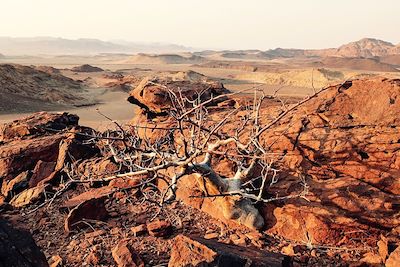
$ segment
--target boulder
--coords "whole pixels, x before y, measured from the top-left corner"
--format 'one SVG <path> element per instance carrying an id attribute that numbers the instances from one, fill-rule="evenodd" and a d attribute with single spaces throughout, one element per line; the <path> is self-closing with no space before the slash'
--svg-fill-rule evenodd
<path id="1" fill-rule="evenodd" d="M 168 221 L 162 220 L 158 220 L 151 222 L 147 223 L 147 229 L 149 233 L 151 236 L 160 237 L 166 237 L 172 234 L 172 226 Z"/>
<path id="2" fill-rule="evenodd" d="M 13 179 L 8 181 L 6 180 L 3 181 L 1 189 L 1 193 L 6 199 L 18 193 L 29 186 L 29 173 L 30 172 L 26 171 L 21 173 Z"/>
<path id="3" fill-rule="evenodd" d="M 4 124 L 0 127 L 0 142 L 5 142 L 24 137 L 42 135 L 47 132 L 54 133 L 54 132 L 66 129 L 71 128 L 78 125 L 79 117 L 75 115 L 67 113 L 55 113 L 39 112 L 25 118 L 8 123 Z"/>
<path id="4" fill-rule="evenodd" d="M 160 116 L 167 115 L 167 111 L 172 107 L 175 101 L 171 97 L 171 92 L 174 94 L 180 95 L 190 100 L 199 99 L 203 102 L 213 97 L 229 93 L 230 91 L 225 88 L 222 83 L 214 82 L 202 82 L 178 81 L 144 78 L 136 88 L 131 91 L 128 101 L 139 106 L 147 117 Z M 225 100 L 228 98 L 221 98 L 210 103 L 210 105 L 215 105 L 220 102 Z"/>
<path id="5" fill-rule="evenodd" d="M 198 237 L 189 237 L 182 235 L 178 235 L 172 244 L 171 257 L 168 265 L 169 267 L 204 266 L 267 266 L 292 266 L 290 258 L 281 254 L 271 253 L 251 248 L 247 248 L 234 245 L 220 243 L 213 240 L 209 240 Z"/>
<path id="6" fill-rule="evenodd" d="M 91 198 L 82 202 L 72 209 L 65 220 L 64 227 L 65 233 L 69 233 L 73 230 L 84 228 L 88 226 L 84 221 L 87 220 L 101 220 L 105 219 L 108 215 L 105 205 L 105 201 L 106 197 L 102 195 L 102 197 Z"/>
<path id="7" fill-rule="evenodd" d="M 15 196 L 10 200 L 10 204 L 16 208 L 20 208 L 34 203 L 38 201 L 43 198 L 45 194 L 50 188 L 48 184 L 42 184 L 44 185 L 39 185 L 35 187 L 27 189 Z"/>
<path id="8" fill-rule="evenodd" d="M 385 266 L 388 267 L 395 267 L 399 265 L 400 261 L 400 246 L 399 246 L 392 252 L 391 252 L 387 260 L 386 261 Z"/>
<path id="9" fill-rule="evenodd" d="M 122 240 L 113 248 L 112 253 L 112 255 L 118 267 L 144 267 L 144 263 L 137 253 L 134 251 L 128 240 Z"/>
<path id="10" fill-rule="evenodd" d="M 54 162 L 57 160 L 60 142 L 66 137 L 62 134 L 55 134 L 48 136 L 44 136 L 33 139 L 20 140 L 12 141 L 0 146 L 0 178 L 2 177 L 6 180 L 10 180 L 23 171 L 33 170 L 39 160 L 47 162 Z"/>

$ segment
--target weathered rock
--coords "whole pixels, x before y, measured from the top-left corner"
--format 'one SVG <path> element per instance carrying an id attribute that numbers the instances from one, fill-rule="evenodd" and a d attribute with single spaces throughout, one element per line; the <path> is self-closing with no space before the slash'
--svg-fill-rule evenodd
<path id="1" fill-rule="evenodd" d="M 66 234 L 75 229 L 87 227 L 87 224 L 84 223 L 85 220 L 101 220 L 105 219 L 108 215 L 108 213 L 105 207 L 105 197 L 100 197 L 96 198 L 92 198 L 85 201 L 79 204 L 74 208 L 70 211 L 65 221 L 64 227 Z"/>
<path id="2" fill-rule="evenodd" d="M 61 267 L 63 266 L 63 262 L 62 258 L 58 255 L 55 255 L 51 257 L 49 261 L 49 266 L 52 267 Z"/>
<path id="3" fill-rule="evenodd" d="M 150 235 L 157 237 L 165 237 L 170 235 L 171 233 L 172 235 L 172 226 L 168 221 L 162 220 L 157 220 L 147 224 L 147 229 Z"/>
<path id="4" fill-rule="evenodd" d="M 131 245 L 129 244 L 128 240 L 121 240 L 117 245 L 117 246 L 113 248 L 112 253 L 112 255 L 118 267 L 144 267 L 144 263 L 139 256 L 133 249 Z"/>
<path id="5" fill-rule="evenodd" d="M 177 81 L 153 79 L 144 78 L 136 88 L 131 91 L 128 101 L 142 108 L 145 114 L 149 117 L 157 115 L 166 115 L 167 111 L 171 108 L 172 104 L 171 98 L 168 90 L 181 95 L 191 100 L 197 99 L 200 93 L 201 95 L 201 100 L 205 101 L 211 98 L 211 96 L 216 96 L 230 92 L 220 83 L 212 82 L 201 82 Z M 226 100 L 226 98 L 222 98 L 209 104 L 211 105 Z"/>
<path id="6" fill-rule="evenodd" d="M 395 196 L 400 193 L 400 125 L 398 100 L 400 93 L 400 85 L 396 80 L 373 79 L 371 80 L 357 80 L 329 88 L 297 109 L 283 118 L 275 125 L 261 135 L 260 139 L 264 147 L 271 146 L 272 151 L 285 154 L 282 168 L 297 173 L 302 172 L 306 177 L 309 193 L 307 197 L 313 204 L 297 200 L 288 200 L 284 206 L 276 209 L 276 215 L 271 221 L 269 230 L 275 234 L 299 241 L 304 233 L 312 234 L 313 243 L 335 243 L 342 239 L 341 229 L 360 227 L 367 228 L 376 234 L 380 233 L 371 229 L 375 227 L 390 229 L 400 224 L 400 219 L 397 209 L 399 201 Z M 271 194 L 289 195 L 302 190 L 298 178 L 282 177 L 271 189 Z M 302 214 L 307 229 L 300 233 L 298 228 L 300 216 L 293 214 Z M 271 214 L 266 214 L 267 222 Z M 332 215 L 338 218 L 332 221 Z M 312 229 L 319 229 L 318 233 Z"/>
<path id="7" fill-rule="evenodd" d="M 394 267 L 399 266 L 400 260 L 400 246 L 399 246 L 391 253 L 390 254 L 387 260 L 386 259 L 385 267 Z"/>
<path id="8" fill-rule="evenodd" d="M 140 225 L 133 227 L 131 227 L 131 233 L 132 231 L 135 237 L 146 233 L 147 232 L 147 228 L 145 224 L 140 224 Z"/>
<path id="9" fill-rule="evenodd" d="M 237 196 L 228 196 L 213 198 L 203 198 L 205 192 L 203 180 L 201 176 L 197 174 L 193 174 L 191 175 L 186 175 L 179 179 L 176 194 L 177 199 L 181 200 L 186 204 L 198 209 L 209 214 L 213 217 L 223 221 L 228 224 L 237 224 L 244 225 L 252 229 L 261 229 L 264 224 L 264 219 L 253 205 L 246 200 L 244 200 Z M 205 177 L 207 187 L 207 191 L 209 194 L 216 195 L 221 194 L 218 188 L 207 181 Z M 159 184 L 160 187 L 164 188 L 166 186 Z"/>
<path id="10" fill-rule="evenodd" d="M 383 236 L 381 236 L 381 240 L 378 241 L 377 244 L 379 255 L 380 255 L 383 262 L 385 262 L 387 257 L 388 257 L 388 239 Z"/>
<path id="11" fill-rule="evenodd" d="M 369 266 L 378 266 L 382 265 L 382 260 L 379 254 L 377 254 L 372 252 L 368 252 L 364 254 L 362 259 L 360 261 L 363 263 L 367 264 Z"/>
<path id="12" fill-rule="evenodd" d="M 29 187 L 34 187 L 37 185 L 43 180 L 47 178 L 54 172 L 56 164 L 56 162 L 46 162 L 39 160 L 33 170 L 33 174 L 29 180 Z"/>
<path id="13" fill-rule="evenodd" d="M 91 129 L 76 126 L 79 118 L 76 115 L 43 113 L 39 113 L 34 116 L 19 120 L 3 126 L 2 134 L 3 138 L 6 142 L 0 145 L 0 179 L 7 182 L 13 179 L 22 172 L 27 171 L 33 171 L 33 175 L 29 179 L 29 187 L 52 182 L 63 168 L 65 163 L 72 160 L 84 159 L 95 155 L 99 150 L 94 146 L 83 144 L 83 141 L 88 138 L 82 135 Z M 69 133 L 54 133 L 54 131 L 62 130 L 69 129 Z M 72 127 L 76 128 L 70 129 Z"/>
<path id="14" fill-rule="evenodd" d="M 50 188 L 48 184 L 43 184 L 45 185 L 39 185 L 35 187 L 27 189 L 23 191 L 11 199 L 10 202 L 11 205 L 17 208 L 23 207 L 27 205 L 29 205 L 38 201 L 42 198 L 44 197 L 45 192 L 49 190 L 49 188 Z"/>
<path id="15" fill-rule="evenodd" d="M 33 239 L 28 232 L 20 230 L 14 229 L 4 221 L 0 220 L 0 266 L 9 267 L 44 267 L 48 265 L 46 258 L 35 243 Z"/>
<path id="16" fill-rule="evenodd" d="M 208 240 L 197 237 L 187 237 L 183 235 L 178 235 L 174 240 L 172 247 L 171 256 L 168 266 L 172 267 L 187 266 L 291 266 L 291 260 L 289 257 L 278 254 L 270 253 L 254 249 L 246 248 L 234 245 L 225 244 L 212 240 Z"/>
<path id="17" fill-rule="evenodd" d="M 113 175 L 121 168 L 115 163 L 111 160 L 107 158 L 97 157 L 93 157 L 82 161 L 77 167 L 77 172 L 83 176 L 81 177 L 90 177 L 94 178 L 95 177 L 102 178 Z M 117 182 L 112 182 L 115 183 Z"/>
<path id="18" fill-rule="evenodd" d="M 29 173 L 30 172 L 26 171 L 21 173 L 18 176 L 13 179 L 8 181 L 6 180 L 3 181 L 1 189 L 1 192 L 5 198 L 9 198 L 18 193 L 29 186 Z"/>
<path id="19" fill-rule="evenodd" d="M 15 141 L 10 142 L 4 145 L 0 146 L 0 177 L 5 177 L 6 180 L 10 180 L 15 176 L 24 171 L 33 169 L 38 161 L 41 160 L 47 162 L 52 162 L 57 160 L 59 145 L 64 136 L 61 134 L 55 134 L 55 135 L 39 137 L 33 140 L 31 139 Z"/>
<path id="20" fill-rule="evenodd" d="M 53 133 L 56 131 L 74 127 L 78 125 L 79 117 L 75 115 L 66 113 L 55 113 L 39 112 L 20 120 L 19 120 L 4 124 L 0 128 L 0 142 L 10 141 L 24 137 L 37 135 L 41 135 L 48 132 Z"/>
<path id="21" fill-rule="evenodd" d="M 99 199 L 110 196 L 114 191 L 115 193 L 115 189 L 111 187 L 105 186 L 106 187 L 94 188 L 93 188 L 68 200 L 64 202 L 61 208 L 72 208 L 77 206 L 87 201 L 95 199 Z"/>

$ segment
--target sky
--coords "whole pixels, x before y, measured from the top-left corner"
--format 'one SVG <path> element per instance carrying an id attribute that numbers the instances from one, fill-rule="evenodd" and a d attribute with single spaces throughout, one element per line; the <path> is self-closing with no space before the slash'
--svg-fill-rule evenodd
<path id="1" fill-rule="evenodd" d="M 400 0 L 241 0 L 109 0 L 0 0 L 0 36 L 23 37 L 49 36 L 72 39 L 83 38 L 95 38 L 103 40 L 122 39 L 137 42 L 155 42 L 179 44 L 196 48 L 225 49 L 267 49 L 280 47 L 285 48 L 321 48 L 336 47 L 348 42 L 367 37 L 382 39 L 396 44 L 400 43 Z"/>

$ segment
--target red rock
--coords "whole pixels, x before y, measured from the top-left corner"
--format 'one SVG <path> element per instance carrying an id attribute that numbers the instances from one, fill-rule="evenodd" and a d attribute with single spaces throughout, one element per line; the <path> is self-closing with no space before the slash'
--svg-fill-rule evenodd
<path id="1" fill-rule="evenodd" d="M 218 233 L 207 233 L 209 234 L 205 234 L 204 237 L 206 239 L 216 239 L 220 236 L 219 235 Z"/>
<path id="2" fill-rule="evenodd" d="M 386 259 L 385 267 L 398 267 L 400 262 L 400 246 L 399 246 L 391 253 L 390 254 L 387 260 Z"/>
<path id="3" fill-rule="evenodd" d="M 46 191 L 48 191 L 50 188 L 48 184 L 44 184 L 46 185 L 41 185 L 31 188 L 25 190 L 15 196 L 10 200 L 10 204 L 15 207 L 18 208 L 28 205 L 40 200 L 44 195 Z"/>
<path id="4" fill-rule="evenodd" d="M 4 180 L 1 188 L 1 192 L 5 198 L 7 198 L 18 193 L 22 190 L 25 189 L 28 185 L 29 177 L 29 173 L 27 171 L 20 173 L 18 176 L 13 179 L 8 181 Z"/>
<path id="5" fill-rule="evenodd" d="M 36 164 L 35 169 L 34 167 L 33 173 L 30 179 L 29 180 L 29 187 L 34 187 L 37 185 L 43 180 L 47 178 L 54 172 L 56 164 L 56 162 L 46 162 L 39 160 Z"/>
<path id="6" fill-rule="evenodd" d="M 137 236 L 145 234 L 147 232 L 147 228 L 145 224 L 141 224 L 139 225 L 134 227 L 130 227 L 132 228 L 130 229 L 133 233 L 136 238 Z"/>
<path id="7" fill-rule="evenodd" d="M 292 244 L 290 244 L 282 248 L 281 252 L 286 255 L 290 256 L 294 256 L 295 254 L 294 249 Z"/>
<path id="8" fill-rule="evenodd" d="M 110 187 L 116 187 L 114 188 L 124 189 L 133 187 L 139 185 L 142 180 L 145 177 L 142 177 L 138 176 L 140 177 L 125 178 L 121 178 L 113 179 L 109 184 Z"/>
<path id="9" fill-rule="evenodd" d="M 168 221 L 162 220 L 157 220 L 146 224 L 148 225 L 147 226 L 147 229 L 149 233 L 151 236 L 160 237 L 165 237 L 170 235 L 171 233 L 172 235 L 172 226 Z"/>
<path id="10" fill-rule="evenodd" d="M 92 188 L 87 191 L 68 200 L 64 202 L 61 208 L 70 208 L 75 207 L 80 204 L 87 201 L 94 199 L 98 199 L 102 198 L 107 197 L 112 194 L 115 190 L 116 189 L 106 186 L 104 187 L 96 188 Z"/>
<path id="11" fill-rule="evenodd" d="M 99 179 L 102 178 L 113 175 L 117 172 L 119 171 L 120 167 L 109 159 L 108 158 L 98 157 L 92 157 L 83 161 L 79 164 L 77 168 L 77 172 L 82 176 L 82 179 L 85 179 L 85 177 L 91 177 Z"/>
<path id="12" fill-rule="evenodd" d="M 94 232 L 85 233 L 85 239 L 93 238 L 99 236 L 100 236 L 106 233 L 104 230 L 100 229 L 101 230 L 92 231 Z"/>
<path id="13" fill-rule="evenodd" d="M 202 101 L 210 99 L 212 95 L 216 96 L 230 92 L 220 83 L 214 82 L 199 82 L 181 81 L 159 80 L 161 79 L 151 80 L 145 77 L 136 88 L 131 91 L 128 101 L 142 108 L 148 115 L 152 114 L 165 115 L 166 111 L 171 108 L 171 99 L 168 92 L 168 89 L 175 92 L 179 92 L 185 97 L 191 100 L 196 99 L 201 91 L 201 97 Z M 216 103 L 226 100 L 222 98 Z"/>
<path id="14" fill-rule="evenodd" d="M 98 266 L 101 260 L 101 253 L 97 248 L 96 246 L 92 248 L 85 260 L 85 264 L 86 263 L 93 266 Z"/>
<path id="15" fill-rule="evenodd" d="M 178 235 L 172 244 L 171 257 L 168 265 L 169 267 L 190 266 L 272 266 L 291 266 L 291 262 L 290 258 L 279 254 L 269 253 L 260 250 L 247 248 L 233 245 L 225 244 L 212 240 L 208 240 L 197 237 L 189 237 L 182 235 Z"/>
<path id="16" fill-rule="evenodd" d="M 118 267 L 144 267 L 144 263 L 139 256 L 133 249 L 131 245 L 129 244 L 128 240 L 121 240 L 117 245 L 117 246 L 113 248 L 112 253 L 112 255 Z"/>
<path id="17" fill-rule="evenodd" d="M 382 260 L 380 256 L 381 255 L 376 254 L 372 252 L 368 252 L 364 254 L 362 260 L 361 258 L 361 262 L 368 264 L 372 266 L 376 265 L 380 265 L 382 264 Z"/>
<path id="18" fill-rule="evenodd" d="M 379 255 L 380 255 L 383 262 L 385 262 L 387 257 L 388 257 L 388 243 L 387 239 L 383 236 L 381 236 L 381 241 L 380 239 L 377 243 Z"/>
<path id="19" fill-rule="evenodd" d="M 161 237 L 165 237 L 171 235 L 172 233 L 172 226 L 169 222 L 162 220 L 158 220 L 148 223 L 147 224 L 147 230 L 151 236 Z"/>
<path id="20" fill-rule="evenodd" d="M 108 215 L 108 213 L 105 207 L 105 197 L 100 197 L 96 198 L 92 198 L 80 203 L 74 208 L 70 211 L 65 221 L 64 227 L 66 234 L 75 229 L 87 227 L 88 225 L 84 223 L 84 220 L 101 220 L 105 219 Z"/>
<path id="21" fill-rule="evenodd" d="M 33 169 L 38 161 L 40 160 L 48 162 L 53 162 L 57 160 L 59 145 L 62 139 L 64 138 L 62 134 L 55 134 L 50 136 L 45 136 L 32 139 L 13 141 L 0 146 L 0 176 L 4 177 L 8 180 L 24 171 Z"/>
<path id="22" fill-rule="evenodd" d="M 71 128 L 78 125 L 79 118 L 78 116 L 66 113 L 55 113 L 39 112 L 20 120 L 19 120 L 4 124 L 0 128 L 0 142 L 6 142 L 10 141 L 24 137 L 42 135 L 45 133 L 49 132 L 49 129 L 60 130 L 64 129 Z"/>
<path id="23" fill-rule="evenodd" d="M 55 255 L 51 257 L 49 261 L 49 266 L 52 267 L 61 267 L 63 266 L 63 262 L 62 258 L 58 255 Z"/>

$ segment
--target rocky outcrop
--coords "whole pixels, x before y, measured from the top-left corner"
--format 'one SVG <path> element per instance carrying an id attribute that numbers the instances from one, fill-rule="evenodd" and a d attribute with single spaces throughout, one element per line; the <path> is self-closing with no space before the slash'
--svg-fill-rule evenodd
<path id="1" fill-rule="evenodd" d="M 272 214 L 266 212 L 266 221 L 271 215 L 275 218 L 269 225 L 269 232 L 300 241 L 308 238 L 314 243 L 335 243 L 345 236 L 344 229 L 360 228 L 367 229 L 391 229 L 400 224 L 400 217 L 398 211 L 400 187 L 400 120 L 398 116 L 400 109 L 399 101 L 400 91 L 400 84 L 398 80 L 374 79 L 372 80 L 357 80 L 329 88 L 280 121 L 277 125 L 265 132 L 261 137 L 264 145 L 271 146 L 272 151 L 285 154 L 284 164 L 283 168 L 295 172 L 301 172 L 307 177 L 309 188 L 308 203 L 304 200 L 289 200 L 281 207 L 276 207 Z M 272 192 L 285 192 L 289 194 L 299 189 L 298 180 L 286 177 L 272 187 Z"/>
<path id="2" fill-rule="evenodd" d="M 82 159 L 94 156 L 98 152 L 98 148 L 83 143 L 86 138 L 85 134 L 89 133 L 89 129 L 77 125 L 79 118 L 75 115 L 71 115 L 67 113 L 52 114 L 44 113 L 39 113 L 24 119 L 3 125 L 0 130 L 0 171 L 1 193 L 13 206 L 18 207 L 25 206 L 41 198 L 48 185 L 56 181 L 63 169 L 65 164 L 71 160 Z"/>
<path id="3" fill-rule="evenodd" d="M 171 256 L 168 267 L 201 266 L 250 266 L 254 267 L 259 266 L 277 266 L 275 267 L 291 266 L 291 259 L 283 255 L 271 253 L 267 253 L 256 249 L 248 249 L 238 246 L 220 243 L 213 240 L 208 240 L 197 237 L 188 237 L 183 235 L 179 235 L 174 240 L 172 248 Z"/>
<path id="4" fill-rule="evenodd" d="M 37 66 L 36 69 L 40 71 L 45 72 L 49 74 L 59 74 L 61 73 L 60 69 L 55 68 L 50 66 Z"/>
<path id="5" fill-rule="evenodd" d="M 84 64 L 84 65 L 73 67 L 71 70 L 75 72 L 100 72 L 104 71 L 104 70 L 98 67 L 92 66 L 88 64 Z"/>
<path id="6" fill-rule="evenodd" d="M 117 245 L 112 251 L 112 255 L 118 267 L 144 267 L 144 263 L 142 260 L 133 249 L 128 240 L 121 240 Z"/>
<path id="7" fill-rule="evenodd" d="M 22 120 L 19 120 L 4 124 L 0 126 L 0 142 L 4 142 L 11 141 L 15 139 L 19 139 L 25 137 L 38 135 L 42 135 L 47 132 L 51 132 L 51 133 L 73 127 L 78 125 L 79 117 L 75 115 L 66 113 L 53 113 L 39 112 L 27 117 Z"/>
<path id="8" fill-rule="evenodd" d="M 155 116 L 166 116 L 168 110 L 170 110 L 172 105 L 172 101 L 170 93 L 173 92 L 189 99 L 190 101 L 200 97 L 200 101 L 204 101 L 216 96 L 228 93 L 230 92 L 221 83 L 215 82 L 204 82 L 176 81 L 144 78 L 136 88 L 131 91 L 128 101 L 139 106 L 142 110 L 142 114 L 146 115 L 149 119 Z M 209 105 L 215 105 L 219 102 L 226 100 L 226 98 L 213 102 Z"/>
<path id="9" fill-rule="evenodd" d="M 379 237 L 380 233 L 390 230 L 400 224 L 398 209 L 399 201 L 397 196 L 400 192 L 400 144 L 399 125 L 400 104 L 399 106 L 400 81 L 379 78 L 350 81 L 340 85 L 329 87 L 285 116 L 260 136 L 260 142 L 272 152 L 284 155 L 278 182 L 269 188 L 268 194 L 281 196 L 294 195 L 302 190 L 299 174 L 304 177 L 308 186 L 307 200 L 298 198 L 275 202 L 261 208 L 266 224 L 266 232 L 300 242 L 315 244 L 334 244 L 349 242 L 353 238 Z M 239 204 L 229 204 L 231 200 L 222 198 L 209 199 L 193 198 L 191 196 L 201 196 L 201 186 L 194 175 L 180 179 L 178 186 L 177 198 L 220 219 L 230 218 L 223 212 Z M 169 108 L 167 93 L 162 94 L 162 86 L 150 85 L 153 90 L 146 91 L 146 85 L 131 94 L 137 95 L 136 100 L 140 99 L 143 106 L 143 113 L 152 112 L 159 114 Z M 264 126 L 270 123 L 267 118 L 278 114 L 277 107 L 265 106 L 261 111 Z M 227 111 L 222 110 L 211 115 L 216 119 L 223 118 Z M 227 124 L 224 132 L 231 133 L 236 129 L 234 124 Z M 219 171 L 228 172 L 232 166 L 220 166 Z M 163 121 L 159 119 L 153 121 L 154 125 L 164 126 Z M 145 97 L 140 98 L 143 91 L 147 93 Z M 157 136 L 162 131 L 152 131 Z M 241 120 L 239 111 L 236 121 Z M 354 229 L 364 229 L 359 232 Z M 150 122 L 147 118 L 142 121 Z"/>

